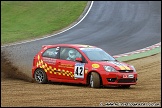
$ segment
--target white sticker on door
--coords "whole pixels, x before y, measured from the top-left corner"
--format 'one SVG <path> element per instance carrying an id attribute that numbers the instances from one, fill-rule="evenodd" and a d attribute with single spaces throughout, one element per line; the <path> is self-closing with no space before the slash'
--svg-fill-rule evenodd
<path id="1" fill-rule="evenodd" d="M 74 78 L 84 78 L 84 63 L 76 63 L 75 65 L 74 74 Z"/>

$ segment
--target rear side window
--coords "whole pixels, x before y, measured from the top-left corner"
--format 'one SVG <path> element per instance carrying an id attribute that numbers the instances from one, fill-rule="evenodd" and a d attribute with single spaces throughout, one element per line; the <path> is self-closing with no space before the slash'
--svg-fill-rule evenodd
<path id="1" fill-rule="evenodd" d="M 59 52 L 59 48 L 49 48 L 51 49 L 47 49 L 42 55 L 44 57 L 53 58 L 57 58 L 59 56 L 57 56 Z"/>

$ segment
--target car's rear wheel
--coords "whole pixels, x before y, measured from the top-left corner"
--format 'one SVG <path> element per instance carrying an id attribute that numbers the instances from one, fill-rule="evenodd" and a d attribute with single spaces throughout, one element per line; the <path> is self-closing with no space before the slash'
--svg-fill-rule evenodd
<path id="1" fill-rule="evenodd" d="M 100 79 L 99 74 L 95 72 L 91 72 L 90 78 L 89 81 L 90 87 L 95 88 L 99 88 L 100 86 Z"/>
<path id="2" fill-rule="evenodd" d="M 47 76 L 45 72 L 43 72 L 45 71 L 41 69 L 37 69 L 34 74 L 34 79 L 35 79 L 37 83 L 43 84 L 47 83 Z"/>

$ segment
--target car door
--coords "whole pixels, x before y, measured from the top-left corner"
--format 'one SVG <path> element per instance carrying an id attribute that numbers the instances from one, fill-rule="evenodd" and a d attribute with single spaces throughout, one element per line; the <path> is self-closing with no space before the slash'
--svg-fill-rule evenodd
<path id="1" fill-rule="evenodd" d="M 43 64 L 42 67 L 48 76 L 48 77 L 55 78 L 59 78 L 58 69 L 57 70 L 58 65 L 57 67 L 57 62 L 59 59 L 58 60 L 59 56 L 59 53 L 60 47 L 52 47 L 54 48 L 49 48 L 45 51 L 44 52 L 42 55 Z"/>
<path id="2" fill-rule="evenodd" d="M 60 59 L 57 63 L 59 64 L 57 65 L 59 70 L 61 71 L 62 75 L 61 75 L 63 79 L 73 80 L 80 79 L 78 80 L 83 80 L 84 78 L 84 63 L 81 63 L 74 60 L 78 57 L 81 57 L 82 56 L 76 49 L 72 48 L 65 47 L 61 47 L 60 52 Z"/>

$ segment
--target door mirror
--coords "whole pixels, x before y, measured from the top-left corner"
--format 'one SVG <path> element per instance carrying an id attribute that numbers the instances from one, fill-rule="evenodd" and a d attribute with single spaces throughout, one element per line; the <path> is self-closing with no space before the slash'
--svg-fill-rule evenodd
<path id="1" fill-rule="evenodd" d="M 75 61 L 82 62 L 82 58 L 77 57 L 75 60 Z"/>

